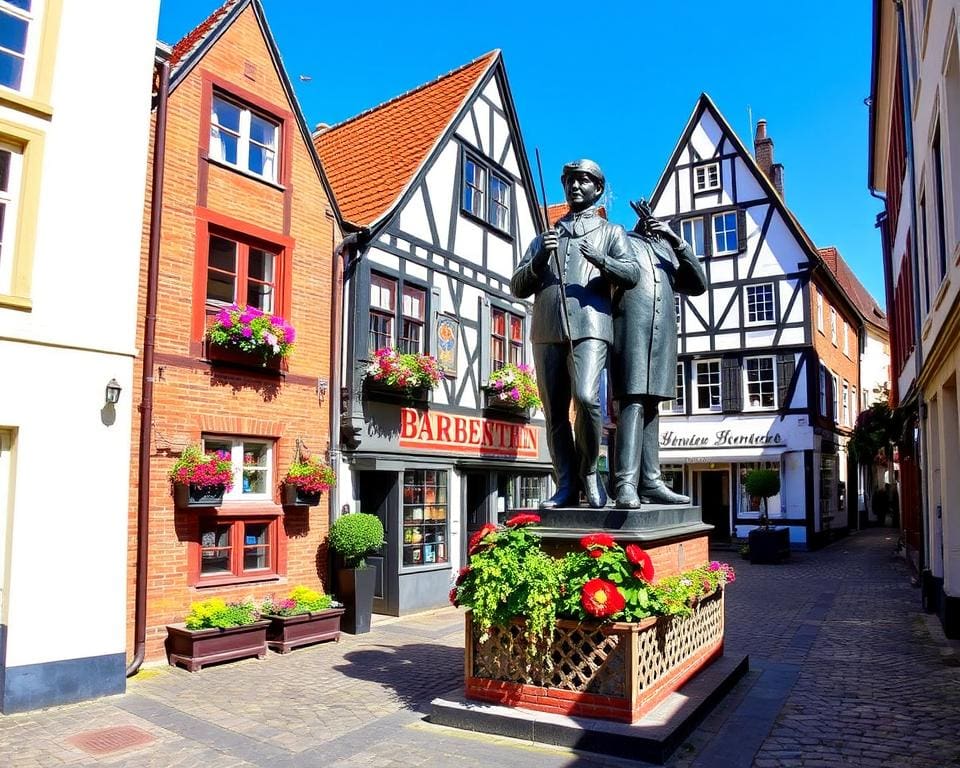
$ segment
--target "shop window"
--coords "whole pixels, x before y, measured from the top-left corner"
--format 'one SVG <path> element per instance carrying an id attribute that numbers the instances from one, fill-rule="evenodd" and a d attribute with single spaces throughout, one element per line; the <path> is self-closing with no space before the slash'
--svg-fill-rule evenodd
<path id="1" fill-rule="evenodd" d="M 660 464 L 661 481 L 669 488 L 676 493 L 681 494 L 685 494 L 685 484 L 683 466 L 682 464 Z"/>
<path id="2" fill-rule="evenodd" d="M 493 306 L 491 310 L 491 362 L 493 371 L 501 369 L 508 363 L 519 365 L 523 363 L 524 318 Z"/>
<path id="3" fill-rule="evenodd" d="M 269 441 L 240 438 L 218 437 L 205 437 L 203 441 L 204 451 L 208 453 L 223 451 L 229 454 L 233 465 L 234 479 L 233 488 L 225 493 L 224 500 L 268 500 L 273 501 L 273 443 Z"/>
<path id="4" fill-rule="evenodd" d="M 696 361 L 695 366 L 695 387 L 696 393 L 695 410 L 701 412 L 718 412 L 722 410 L 721 389 L 721 360 L 709 360 L 707 361 Z"/>
<path id="5" fill-rule="evenodd" d="M 426 290 L 408 283 L 398 284 L 397 280 L 377 273 L 370 273 L 370 301 L 368 335 L 368 352 L 371 356 L 379 349 L 396 346 L 401 353 L 423 354 L 425 346 Z M 400 327 L 400 337 L 396 339 L 395 330 Z M 398 292 L 401 297 L 399 308 L 397 302 Z"/>
<path id="6" fill-rule="evenodd" d="M 211 107 L 209 155 L 210 159 L 224 163 L 272 182 L 277 182 L 276 162 L 280 128 L 278 122 L 254 111 L 241 103 L 231 100 L 220 94 L 214 94 Z"/>
<path id="7" fill-rule="evenodd" d="M 744 373 L 746 384 L 746 401 L 744 408 L 748 410 L 772 409 L 777 407 L 776 397 L 777 393 L 777 386 L 774 360 L 772 356 L 744 358 Z"/>
<path id="8" fill-rule="evenodd" d="M 776 318 L 775 311 L 774 288 L 772 282 L 746 287 L 747 324 L 757 324 L 774 322 Z"/>
<path id="9" fill-rule="evenodd" d="M 278 552 L 277 541 L 279 517 L 253 518 L 233 518 L 220 516 L 200 517 L 199 530 L 198 563 L 193 564 L 198 576 L 197 583 L 209 582 L 214 583 L 249 579 L 253 581 L 278 574 Z"/>
<path id="10" fill-rule="evenodd" d="M 756 469 L 767 469 L 780 473 L 780 461 L 765 461 L 763 462 L 751 462 L 739 464 L 739 474 L 740 478 L 739 491 L 739 515 L 743 517 L 759 516 L 762 512 L 763 506 L 763 501 L 761 497 L 748 495 L 744 484 L 747 473 Z M 781 517 L 781 494 L 778 494 L 767 499 L 767 508 L 769 517 Z"/>
<path id="11" fill-rule="evenodd" d="M 828 530 L 835 515 L 838 505 L 839 488 L 837 484 L 839 460 L 837 454 L 821 454 L 819 487 L 820 493 L 820 518 L 821 530 Z"/>
<path id="12" fill-rule="evenodd" d="M 447 472 L 442 470 L 406 470 L 404 474 L 403 495 L 403 565 L 409 567 L 448 562 L 448 497 Z"/>
<path id="13" fill-rule="evenodd" d="M 660 412 L 666 414 L 682 414 L 686 412 L 684 366 L 683 362 L 678 362 L 676 371 L 675 396 L 673 400 L 662 401 L 660 404 Z"/>
<path id="14" fill-rule="evenodd" d="M 463 163 L 462 190 L 462 210 L 502 232 L 509 233 L 511 228 L 510 205 L 512 193 L 512 184 L 502 175 L 471 155 L 465 153 Z"/>
<path id="15" fill-rule="evenodd" d="M 681 223 L 681 234 L 684 240 L 691 248 L 696 256 L 701 257 L 705 256 L 704 243 L 704 221 L 701 216 L 696 218 L 683 220 Z"/>
<path id="16" fill-rule="evenodd" d="M 279 249 L 270 249 L 257 242 L 249 241 L 224 233 L 210 234 L 208 245 L 206 303 L 210 310 L 235 303 L 255 307 L 266 313 L 280 312 L 277 303 Z"/>

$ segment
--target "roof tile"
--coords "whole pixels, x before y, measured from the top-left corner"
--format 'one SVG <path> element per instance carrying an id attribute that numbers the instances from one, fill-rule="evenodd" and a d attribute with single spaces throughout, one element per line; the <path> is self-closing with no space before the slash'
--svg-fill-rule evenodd
<path id="1" fill-rule="evenodd" d="M 206 37 L 215 29 L 219 21 L 236 5 L 243 0 L 227 0 L 224 4 L 216 9 L 202 22 L 189 32 L 174 45 L 171 52 L 169 63 L 171 68 L 175 67 L 203 42 Z"/>
<path id="2" fill-rule="evenodd" d="M 857 277 L 843 258 L 836 247 L 830 246 L 817 249 L 824 262 L 836 278 L 841 287 L 866 321 L 876 326 L 887 329 L 888 325 L 886 315 Z"/>

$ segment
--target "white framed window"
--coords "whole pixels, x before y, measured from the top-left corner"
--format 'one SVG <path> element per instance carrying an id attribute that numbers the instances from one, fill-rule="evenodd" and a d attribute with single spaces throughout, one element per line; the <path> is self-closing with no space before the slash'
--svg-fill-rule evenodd
<path id="1" fill-rule="evenodd" d="M 511 228 L 511 212 L 512 184 L 505 176 L 472 155 L 465 152 L 463 156 L 463 163 L 461 192 L 462 196 L 461 205 L 463 211 L 502 232 L 510 234 Z"/>
<path id="2" fill-rule="evenodd" d="M 718 412 L 722 410 L 721 373 L 721 360 L 710 360 L 696 361 L 694 368 L 696 399 L 694 403 L 694 412 Z"/>
<path id="3" fill-rule="evenodd" d="M 835 423 L 840 423 L 840 408 L 839 404 L 840 386 L 840 381 L 837 374 L 830 372 L 832 384 L 831 391 L 831 403 L 833 419 Z"/>
<path id="4" fill-rule="evenodd" d="M 831 307 L 830 310 L 830 323 L 831 341 L 834 346 L 838 346 L 837 314 L 835 308 Z"/>
<path id="5" fill-rule="evenodd" d="M 842 384 L 842 423 L 846 426 L 851 426 L 849 407 L 849 401 L 850 393 L 849 384 L 845 379 Z"/>
<path id="6" fill-rule="evenodd" d="M 850 341 L 849 326 L 846 320 L 843 320 L 842 330 L 843 332 L 843 352 L 849 359 L 850 355 Z"/>
<path id="7" fill-rule="evenodd" d="M 394 346 L 394 327 L 395 321 L 397 284 L 395 280 L 372 272 L 370 284 L 370 310 L 368 352 L 372 355 L 377 350 Z"/>
<path id="8" fill-rule="evenodd" d="M 490 194 L 489 201 L 488 222 L 501 231 L 509 231 L 510 225 L 510 184 L 495 173 L 490 172 Z"/>
<path id="9" fill-rule="evenodd" d="M 819 370 L 819 411 L 821 416 L 825 417 L 828 415 L 827 404 L 827 372 L 825 367 L 821 363 Z"/>
<path id="10" fill-rule="evenodd" d="M 277 182 L 276 167 L 276 158 L 279 134 L 279 124 L 241 104 L 215 93 L 212 98 L 209 153 L 210 158 L 273 182 Z"/>
<path id="11" fill-rule="evenodd" d="M 401 314 L 401 330 L 398 348 L 401 353 L 411 353 L 422 354 L 424 350 L 424 332 L 426 295 L 424 290 L 410 285 L 404 285 L 402 291 Z"/>
<path id="12" fill-rule="evenodd" d="M 818 288 L 816 290 L 816 302 L 817 324 L 817 328 L 820 333 L 824 333 L 824 316 L 823 297 Z"/>
<path id="13" fill-rule="evenodd" d="M 772 283 L 767 283 L 756 285 L 746 286 L 746 315 L 748 324 L 757 324 L 774 322 L 776 318 L 775 313 L 774 287 Z"/>
<path id="14" fill-rule="evenodd" d="M 20 149 L 0 142 L 0 294 L 12 294 L 13 269 L 16 246 L 15 238 L 18 218 L 18 206 L 23 156 Z"/>
<path id="15" fill-rule="evenodd" d="M 851 387 L 850 400 L 850 414 L 851 420 L 850 425 L 855 427 L 859 412 L 859 402 L 857 392 L 857 388 L 855 387 Z"/>
<path id="16" fill-rule="evenodd" d="M 273 442 L 268 440 L 218 436 L 203 438 L 203 448 L 206 453 L 223 452 L 229 454 L 233 468 L 234 480 L 232 489 L 224 494 L 224 500 L 273 500 Z"/>
<path id="17" fill-rule="evenodd" d="M 704 221 L 702 217 L 688 219 L 681 221 L 681 235 L 684 241 L 689 245 L 696 256 L 701 257 L 705 256 L 704 241 Z"/>
<path id="18" fill-rule="evenodd" d="M 745 399 L 744 410 L 765 410 L 777 408 L 777 389 L 775 360 L 773 356 L 744 358 L 743 372 L 745 384 Z"/>
<path id="19" fill-rule="evenodd" d="M 674 399 L 660 402 L 660 412 L 666 414 L 684 414 L 686 409 L 685 394 L 684 364 L 678 361 L 677 365 L 675 391 L 675 395 Z"/>
<path id="20" fill-rule="evenodd" d="M 739 514 L 744 517 L 759 516 L 763 508 L 763 501 L 761 497 L 751 496 L 747 493 L 744 481 L 747 473 L 753 470 L 760 469 L 772 470 L 781 473 L 780 461 L 764 461 L 758 462 L 740 463 L 737 468 L 741 480 L 739 484 Z M 781 499 L 781 494 L 780 493 L 767 499 L 767 515 L 771 518 L 783 517 Z"/>
<path id="21" fill-rule="evenodd" d="M 465 211 L 479 218 L 484 218 L 484 199 L 486 187 L 486 169 L 472 158 L 468 156 L 464 159 L 463 182 L 463 197 L 462 206 Z"/>
<path id="22" fill-rule="evenodd" d="M 727 212 L 714 215 L 712 220 L 714 241 L 714 255 L 733 253 L 738 252 L 737 212 Z"/>
<path id="23" fill-rule="evenodd" d="M 22 93 L 29 93 L 33 91 L 40 32 L 39 7 L 43 4 L 28 0 L 0 0 L 0 86 Z"/>
<path id="24" fill-rule="evenodd" d="M 714 162 L 696 167 L 694 171 L 695 187 L 697 192 L 714 190 L 720 188 L 720 168 L 719 163 Z"/>

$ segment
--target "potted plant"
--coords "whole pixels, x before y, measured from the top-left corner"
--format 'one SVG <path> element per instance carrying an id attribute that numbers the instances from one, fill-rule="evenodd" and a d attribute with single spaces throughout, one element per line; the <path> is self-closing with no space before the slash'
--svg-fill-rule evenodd
<path id="1" fill-rule="evenodd" d="M 762 508 L 758 519 L 759 527 L 748 533 L 748 550 L 751 563 L 777 563 L 789 557 L 789 528 L 774 528 L 770 526 L 768 510 L 768 499 L 780 493 L 781 485 L 779 472 L 771 469 L 755 469 L 746 473 L 743 483 L 748 496 L 762 498 Z"/>
<path id="2" fill-rule="evenodd" d="M 488 407 L 501 408 L 517 411 L 525 411 L 529 409 L 537 409 L 543 407 L 539 396 L 537 383 L 532 374 L 532 370 L 528 365 L 508 363 L 491 374 L 485 388 Z"/>
<path id="3" fill-rule="evenodd" d="M 379 518 L 372 514 L 357 512 L 343 515 L 332 523 L 329 535 L 329 543 L 332 549 L 339 554 L 343 561 L 343 566 L 337 572 L 337 589 L 346 609 L 343 621 L 344 629 L 354 634 L 366 633 L 370 630 L 376 570 L 366 565 L 365 558 L 384 544 L 384 528 Z"/>
<path id="4" fill-rule="evenodd" d="M 293 588 L 285 598 L 279 599 L 269 596 L 262 604 L 260 610 L 262 617 L 271 621 L 266 633 L 268 647 L 281 653 L 286 653 L 296 647 L 326 640 L 339 640 L 341 618 L 345 609 L 321 590 L 313 590 L 299 584 Z"/>
<path id="5" fill-rule="evenodd" d="M 226 451 L 219 451 L 213 454 L 205 454 L 198 445 L 191 445 L 184 449 L 170 471 L 170 477 L 174 485 L 175 504 L 181 508 L 218 506 L 222 503 L 224 493 L 233 487 L 233 468 L 230 456 Z"/>
<path id="6" fill-rule="evenodd" d="M 261 367 L 276 366 L 291 353 L 296 336 L 295 330 L 283 317 L 265 312 L 255 307 L 233 304 L 223 308 L 214 316 L 212 324 L 207 328 L 206 336 L 208 355 L 223 362 L 248 364 L 252 361 Z"/>
<path id="7" fill-rule="evenodd" d="M 368 366 L 364 380 L 367 387 L 377 391 L 387 391 L 408 398 L 425 397 L 427 392 L 437 387 L 443 378 L 443 373 L 437 360 L 433 356 L 415 353 L 401 353 L 394 348 L 381 348 L 375 352 L 373 362 Z"/>
<path id="8" fill-rule="evenodd" d="M 260 618 L 253 602 L 226 602 L 223 598 L 215 597 L 191 604 L 191 609 L 184 622 L 167 626 L 166 648 L 170 665 L 183 664 L 191 672 L 198 670 L 207 664 L 253 656 L 264 659 L 267 650 L 266 631 L 269 622 Z"/>
<path id="9" fill-rule="evenodd" d="M 298 458 L 291 464 L 283 481 L 284 505 L 315 506 L 319 504 L 321 494 L 328 490 L 336 484 L 336 475 L 333 469 L 319 458 Z"/>

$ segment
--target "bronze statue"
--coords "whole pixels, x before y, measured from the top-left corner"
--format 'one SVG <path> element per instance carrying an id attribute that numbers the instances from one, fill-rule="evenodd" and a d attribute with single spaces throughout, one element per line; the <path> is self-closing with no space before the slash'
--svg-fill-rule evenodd
<path id="1" fill-rule="evenodd" d="M 609 346 L 614 339 L 611 296 L 613 287 L 624 290 L 636 284 L 641 271 L 623 227 L 608 222 L 598 214 L 596 204 L 605 186 L 605 178 L 597 163 L 584 159 L 564 165 L 561 178 L 570 212 L 531 243 L 512 277 L 511 292 L 520 299 L 535 295 L 530 333 L 546 425 L 546 437 L 557 480 L 557 492 L 540 506 L 544 508 L 578 505 L 581 489 L 591 508 L 606 506 L 606 496 L 597 471 L 602 425 L 599 392 L 600 375 L 607 363 Z M 568 417 L 572 397 L 576 413 L 573 432 Z"/>
<path id="2" fill-rule="evenodd" d="M 688 244 L 664 223 L 654 218 L 645 202 L 631 203 L 639 219 L 629 238 L 635 263 L 640 271 L 634 287 L 618 286 L 613 299 L 613 318 L 614 338 L 610 367 L 612 389 L 619 411 L 614 460 L 614 478 L 617 508 L 636 509 L 643 503 L 689 503 L 689 497 L 676 493 L 662 482 L 659 467 L 659 403 L 676 397 L 677 329 L 674 298 L 675 292 L 698 296 L 706 290 L 706 279 L 701 265 Z"/>

